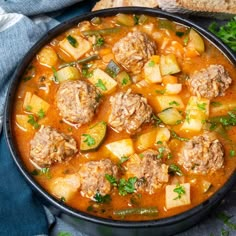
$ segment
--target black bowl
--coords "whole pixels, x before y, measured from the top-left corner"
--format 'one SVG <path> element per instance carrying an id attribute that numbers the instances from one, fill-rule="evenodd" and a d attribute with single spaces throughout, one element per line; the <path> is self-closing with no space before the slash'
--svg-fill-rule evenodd
<path id="1" fill-rule="evenodd" d="M 184 230 L 194 225 L 205 216 L 217 205 L 236 182 L 236 173 L 233 173 L 223 187 L 207 200 L 199 205 L 183 213 L 170 217 L 158 220 L 142 221 L 121 221 L 106 219 L 90 215 L 84 212 L 79 211 L 67 206 L 50 195 L 36 182 L 28 172 L 21 159 L 13 136 L 11 119 L 12 121 L 12 110 L 15 97 L 15 92 L 22 76 L 26 68 L 38 51 L 46 44 L 56 36 L 62 33 L 82 21 L 91 19 L 96 16 L 101 17 L 111 16 L 118 13 L 137 14 L 145 14 L 162 18 L 166 18 L 170 20 L 193 28 L 206 38 L 213 44 L 235 65 L 236 63 L 236 59 L 234 55 L 223 43 L 210 33 L 197 25 L 180 17 L 154 9 L 135 7 L 127 7 L 125 8 L 117 8 L 109 9 L 93 12 L 76 17 L 63 23 L 51 30 L 32 47 L 19 65 L 12 80 L 8 91 L 5 112 L 4 128 L 9 147 L 14 160 L 20 171 L 26 179 L 29 184 L 38 194 L 44 203 L 51 205 L 76 218 L 81 231 L 91 235 L 101 236 L 108 235 L 143 235 L 146 233 L 151 236 L 152 235 L 170 235 Z"/>

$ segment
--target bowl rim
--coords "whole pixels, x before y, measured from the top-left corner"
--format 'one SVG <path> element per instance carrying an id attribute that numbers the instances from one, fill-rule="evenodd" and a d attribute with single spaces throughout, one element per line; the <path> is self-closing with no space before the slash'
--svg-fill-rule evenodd
<path id="1" fill-rule="evenodd" d="M 95 17 L 105 17 L 112 16 L 119 13 L 132 14 L 144 14 L 160 18 L 164 18 L 195 29 L 222 52 L 235 67 L 236 63 L 236 57 L 231 50 L 212 34 L 195 23 L 180 16 L 165 12 L 158 9 L 142 7 L 120 7 L 118 8 L 112 8 L 86 13 L 63 22 L 47 32 L 44 36 L 35 43 L 21 61 L 16 69 L 11 81 L 7 92 L 7 96 L 4 113 L 4 131 L 8 146 L 10 150 L 12 158 L 23 176 L 33 189 L 37 192 L 52 205 L 66 213 L 72 216 L 80 218 L 87 221 L 108 226 L 124 228 L 159 227 L 178 223 L 207 209 L 213 208 L 220 201 L 236 182 L 236 172 L 233 173 L 221 188 L 205 201 L 198 205 L 182 213 L 172 216 L 155 220 L 139 221 L 114 220 L 100 217 L 84 212 L 75 209 L 65 204 L 49 194 L 39 185 L 29 173 L 21 160 L 19 153 L 15 145 L 14 140 L 11 123 L 12 117 L 12 104 L 15 98 L 14 92 L 15 92 L 19 83 L 20 79 L 26 68 L 38 51 L 51 40 L 58 35 L 79 23 L 86 20 L 90 20 Z"/>

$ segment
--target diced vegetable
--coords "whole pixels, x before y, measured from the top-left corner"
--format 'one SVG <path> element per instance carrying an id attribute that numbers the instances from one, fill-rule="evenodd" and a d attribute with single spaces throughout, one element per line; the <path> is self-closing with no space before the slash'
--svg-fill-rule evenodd
<path id="1" fill-rule="evenodd" d="M 208 99 L 204 98 L 199 98 L 196 96 L 191 96 L 187 105 L 185 112 L 186 115 L 185 120 L 181 128 L 183 130 L 200 131 L 204 123 L 208 117 L 209 115 L 209 106 L 210 102 Z"/>
<path id="2" fill-rule="evenodd" d="M 230 110 L 232 110 L 236 108 L 236 101 L 230 100 L 229 101 L 225 101 L 217 102 L 211 101 L 210 106 L 210 115 L 213 116 L 219 115 L 223 115 L 228 114 L 226 113 Z"/>
<path id="3" fill-rule="evenodd" d="M 161 142 L 165 142 L 169 141 L 170 137 L 170 132 L 168 128 L 164 127 L 158 127 L 157 130 L 155 143 Z"/>
<path id="4" fill-rule="evenodd" d="M 24 131 L 30 131 L 32 128 L 31 124 L 28 122 L 29 118 L 28 115 L 24 115 L 18 114 L 16 116 L 16 122 L 17 126 L 23 130 Z"/>
<path id="5" fill-rule="evenodd" d="M 59 198 L 63 198 L 66 201 L 72 197 L 77 191 L 80 186 L 80 178 L 78 174 L 69 174 L 71 175 L 66 175 L 63 177 L 61 177 L 53 178 L 49 185 L 50 191 L 52 194 Z"/>
<path id="6" fill-rule="evenodd" d="M 101 35 L 107 35 L 120 32 L 120 27 L 114 27 L 112 28 L 107 28 L 96 30 L 90 30 L 82 31 L 81 33 L 85 36 Z"/>
<path id="7" fill-rule="evenodd" d="M 203 192 L 205 193 L 209 191 L 209 190 L 212 186 L 212 185 L 209 181 L 203 180 L 202 183 Z"/>
<path id="8" fill-rule="evenodd" d="M 58 71 L 57 72 L 57 79 L 59 82 L 63 82 L 67 80 L 75 80 L 80 78 L 80 74 L 77 68 L 72 66 L 68 66 L 63 68 Z"/>
<path id="9" fill-rule="evenodd" d="M 134 23 L 134 18 L 131 16 L 126 14 L 120 13 L 116 15 L 116 22 L 121 25 L 128 26 L 134 26 L 135 22 Z"/>
<path id="10" fill-rule="evenodd" d="M 124 139 L 117 141 L 107 144 L 106 147 L 111 153 L 113 155 L 116 157 L 121 158 L 123 156 L 129 156 L 133 154 L 134 154 L 133 142 L 132 139 Z"/>
<path id="11" fill-rule="evenodd" d="M 93 55 L 83 58 L 79 60 L 68 63 L 63 64 L 59 66 L 60 69 L 68 66 L 74 66 L 78 64 L 82 65 L 94 60 L 98 59 L 98 55 L 97 54 L 93 54 Z"/>
<path id="12" fill-rule="evenodd" d="M 49 46 L 45 46 L 37 55 L 37 59 L 39 62 L 41 64 L 51 68 L 51 67 L 56 65 L 58 61 L 58 57 L 55 51 L 52 47 Z"/>
<path id="13" fill-rule="evenodd" d="M 89 81 L 93 84 L 104 94 L 108 94 L 114 91 L 117 85 L 117 82 L 106 73 L 102 70 L 98 68 L 93 71 L 93 75 L 90 79 L 89 77 Z"/>
<path id="14" fill-rule="evenodd" d="M 124 87 L 128 86 L 132 84 L 132 81 L 129 75 L 126 71 L 123 71 L 121 72 L 117 75 L 116 80 L 118 82 L 119 86 Z"/>
<path id="15" fill-rule="evenodd" d="M 182 116 L 176 108 L 168 108 L 162 111 L 163 112 L 158 113 L 158 117 L 162 120 L 162 122 L 168 125 L 175 125 L 184 118 Z"/>
<path id="16" fill-rule="evenodd" d="M 91 43 L 85 39 L 77 35 L 71 35 L 71 37 L 72 37 L 76 40 L 77 44 L 72 45 L 68 40 L 66 37 L 64 40 L 60 41 L 59 45 L 61 49 L 65 51 L 72 56 L 76 60 L 83 56 L 83 55 L 91 49 Z"/>
<path id="17" fill-rule="evenodd" d="M 150 59 L 144 66 L 144 72 L 145 80 L 150 83 L 158 83 L 162 82 L 162 78 L 161 76 L 159 63 L 158 65 L 154 60 Z"/>
<path id="18" fill-rule="evenodd" d="M 162 96 L 156 96 L 156 100 L 158 104 L 158 108 L 161 110 L 163 110 L 170 107 L 174 107 L 181 110 L 185 107 L 183 102 L 180 96 L 176 95 L 166 95 Z"/>
<path id="19" fill-rule="evenodd" d="M 129 215 L 142 215 L 153 216 L 158 214 L 158 209 L 155 207 L 145 207 L 141 208 L 130 208 L 118 210 L 116 210 L 112 213 L 115 215 L 117 215 L 123 217 Z"/>
<path id="20" fill-rule="evenodd" d="M 87 130 L 86 131 L 86 132 L 81 135 L 80 148 L 80 150 L 84 152 L 89 151 L 96 150 L 101 144 L 105 137 L 106 133 L 107 127 L 106 123 L 102 121 L 95 124 Z"/>
<path id="21" fill-rule="evenodd" d="M 162 78 L 162 83 L 166 85 L 169 84 L 174 84 L 178 83 L 178 80 L 176 76 L 168 75 L 164 76 Z"/>
<path id="22" fill-rule="evenodd" d="M 205 49 L 204 42 L 202 38 L 195 30 L 191 29 L 189 33 L 189 41 L 187 47 L 193 48 L 197 50 L 197 52 L 202 53 L 206 50 Z"/>
<path id="23" fill-rule="evenodd" d="M 187 205 L 188 205 L 191 203 L 190 196 L 190 185 L 189 183 L 185 183 L 183 184 L 171 185 L 167 185 L 166 188 L 166 208 L 169 209 L 176 207 Z"/>
<path id="24" fill-rule="evenodd" d="M 115 78 L 117 76 L 121 69 L 120 68 L 113 60 L 110 60 L 110 61 L 107 66 L 105 70 L 105 72 L 113 78 Z"/>
<path id="25" fill-rule="evenodd" d="M 174 84 L 166 84 L 166 93 L 169 94 L 177 94 L 181 92 L 182 88 L 182 84 L 178 83 Z"/>
<path id="26" fill-rule="evenodd" d="M 160 62 L 160 68 L 162 77 L 164 75 L 174 74 L 177 73 L 181 71 L 177 61 L 176 58 L 177 57 L 173 54 L 170 54 L 166 55 L 161 55 Z"/>
<path id="27" fill-rule="evenodd" d="M 39 112 L 42 111 L 46 113 L 50 106 L 51 105 L 38 96 L 34 94 L 33 93 L 33 96 L 31 92 L 26 92 L 25 98 L 24 99 L 23 108 L 27 111 L 29 111 L 28 109 L 30 108 L 30 112 L 34 113 L 38 115 Z"/>
<path id="28" fill-rule="evenodd" d="M 136 143 L 136 147 L 140 150 L 144 150 L 149 148 L 153 146 L 154 146 L 156 139 L 157 129 L 154 129 L 146 133 L 142 134 L 139 136 L 138 137 Z"/>

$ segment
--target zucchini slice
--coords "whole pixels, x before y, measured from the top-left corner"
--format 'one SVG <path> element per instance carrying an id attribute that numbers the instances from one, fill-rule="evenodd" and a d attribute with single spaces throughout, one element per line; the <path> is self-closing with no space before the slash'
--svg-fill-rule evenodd
<path id="1" fill-rule="evenodd" d="M 102 121 L 95 124 L 88 129 L 87 132 L 82 134 L 81 136 L 80 147 L 81 152 L 84 152 L 96 150 L 101 144 L 105 137 L 107 128 L 107 124 L 104 122 Z"/>

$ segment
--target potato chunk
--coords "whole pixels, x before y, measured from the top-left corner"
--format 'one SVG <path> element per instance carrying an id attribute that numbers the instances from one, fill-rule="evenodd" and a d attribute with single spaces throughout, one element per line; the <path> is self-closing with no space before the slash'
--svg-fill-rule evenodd
<path id="1" fill-rule="evenodd" d="M 32 130 L 32 125 L 28 122 L 29 118 L 28 115 L 17 114 L 16 117 L 16 123 L 18 127 L 24 131 L 28 131 Z"/>
<path id="2" fill-rule="evenodd" d="M 65 200 L 66 201 L 72 197 L 75 192 L 76 194 L 76 192 L 80 186 L 80 178 L 78 174 L 69 174 L 71 175 L 67 175 L 64 177 L 58 177 L 52 180 L 52 181 L 49 186 L 50 192 L 54 195 L 59 198 L 64 198 Z"/>
<path id="3" fill-rule="evenodd" d="M 189 183 L 185 183 L 183 184 L 171 185 L 167 185 L 166 188 L 166 208 L 169 209 L 176 207 L 187 205 L 188 205 L 191 203 L 190 196 L 190 185 Z M 182 193 L 178 194 L 178 188 L 183 190 Z"/>
<path id="4" fill-rule="evenodd" d="M 139 136 L 138 137 L 136 143 L 136 147 L 140 150 L 145 150 L 153 146 L 154 146 L 156 139 L 157 129 L 154 129 L 146 133 L 142 134 Z"/>
<path id="5" fill-rule="evenodd" d="M 155 61 L 153 60 L 149 60 L 144 66 L 144 70 L 145 80 L 150 83 L 160 83 L 162 82 L 161 71 L 160 73 L 160 68 L 159 64 L 155 63 Z"/>
<path id="6" fill-rule="evenodd" d="M 120 158 L 123 156 L 129 156 L 135 153 L 134 152 L 134 151 L 132 139 L 123 139 L 118 141 L 117 141 L 107 144 L 106 147 L 111 153 L 114 156 Z"/>
<path id="7" fill-rule="evenodd" d="M 106 94 L 112 93 L 115 89 L 117 85 L 117 82 L 106 73 L 102 70 L 98 68 L 94 70 L 93 75 L 90 79 L 89 77 L 89 81 L 98 88 L 101 92 L 101 93 Z"/>
<path id="8" fill-rule="evenodd" d="M 161 111 L 166 109 L 170 107 L 173 107 L 179 110 L 181 110 L 185 107 L 183 102 L 180 96 L 176 95 L 164 95 L 162 96 L 156 96 L 156 98 L 157 104 L 159 108 Z"/>
<path id="9" fill-rule="evenodd" d="M 43 65 L 51 68 L 51 67 L 56 65 L 58 61 L 58 57 L 56 53 L 53 48 L 49 46 L 45 46 L 37 55 L 37 59 L 39 62 L 39 63 Z"/>
<path id="10" fill-rule="evenodd" d="M 85 39 L 80 36 L 74 35 L 70 35 L 70 37 L 74 39 L 76 43 L 73 46 L 70 42 L 68 38 L 69 36 L 67 37 L 59 43 L 60 48 L 69 54 L 76 60 L 83 56 L 83 55 L 91 49 L 91 43 Z"/>
<path id="11" fill-rule="evenodd" d="M 28 111 L 33 112 L 31 113 L 37 114 L 41 111 L 46 113 L 50 106 L 51 105 L 44 100 L 38 96 L 34 94 L 33 93 L 33 96 L 31 92 L 26 92 L 25 98 L 24 99 L 23 108 Z"/>
<path id="12" fill-rule="evenodd" d="M 179 72 L 181 71 L 177 61 L 176 58 L 177 57 L 173 54 L 169 54 L 167 55 L 162 55 L 160 59 L 160 64 L 161 74 L 164 75 L 174 74 Z"/>

